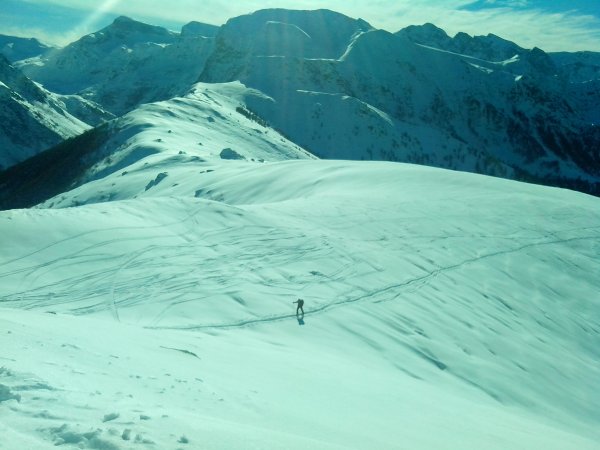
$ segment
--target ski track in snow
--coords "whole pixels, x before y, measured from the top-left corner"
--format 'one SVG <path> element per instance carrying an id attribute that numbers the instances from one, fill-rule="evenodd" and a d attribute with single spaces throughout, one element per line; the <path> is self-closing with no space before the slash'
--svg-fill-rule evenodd
<path id="1" fill-rule="evenodd" d="M 560 240 L 527 244 L 514 249 L 505 250 L 488 254 L 475 258 L 462 261 L 454 265 L 443 267 L 416 278 L 411 279 L 398 284 L 382 287 L 369 292 L 363 295 L 329 303 L 321 306 L 316 307 L 305 313 L 308 316 L 331 310 L 331 309 L 353 303 L 366 300 L 371 300 L 381 295 L 391 293 L 392 297 L 378 300 L 373 300 L 377 303 L 389 301 L 398 300 L 406 288 L 415 286 L 413 292 L 421 288 L 430 280 L 441 274 L 454 270 L 462 268 L 466 265 L 476 263 L 492 257 L 515 253 L 533 247 L 571 242 L 576 241 L 597 240 L 599 236 L 589 236 Z M 192 330 L 214 328 L 233 328 L 288 319 L 297 316 L 294 314 L 280 315 L 263 317 L 236 322 L 223 324 L 211 324 L 198 326 L 182 327 L 148 327 L 151 328 L 167 328 Z M 397 290 L 401 291 L 396 293 Z"/>
<path id="2" fill-rule="evenodd" d="M 117 267 L 111 265 L 103 270 L 94 272 L 84 277 L 76 276 L 31 289 L 21 289 L 4 299 L 5 302 L 15 301 L 26 304 L 26 308 L 35 309 L 59 305 L 63 302 L 55 296 L 41 300 L 36 300 L 35 291 L 46 292 L 60 286 L 72 298 L 82 286 L 87 296 L 90 282 L 104 286 L 103 290 L 95 292 L 97 297 L 105 296 L 108 300 L 73 311 L 77 313 L 95 312 L 106 308 L 110 309 L 115 319 L 119 320 L 119 308 L 133 306 L 147 302 L 146 298 L 133 298 L 128 301 L 119 300 L 114 289 L 122 272 L 131 267 L 143 272 L 148 268 L 155 273 L 158 267 L 153 267 L 157 254 L 172 261 L 190 261 L 196 250 L 208 248 L 203 240 L 223 234 L 224 240 L 207 246 L 225 246 L 239 249 L 238 259 L 250 261 L 256 269 L 256 255 L 266 259 L 263 265 L 293 264 L 306 258 L 318 259 L 314 252 L 320 252 L 320 246 L 288 245 L 293 251 L 287 253 L 283 250 L 265 254 L 265 247 L 271 242 L 289 242 L 297 237 L 272 229 L 258 229 L 253 234 L 244 229 L 244 239 L 255 238 L 251 242 L 228 241 L 229 235 L 236 235 L 235 230 L 213 231 L 200 236 L 198 244 L 191 244 L 191 239 L 181 235 L 176 235 L 187 242 L 183 245 L 154 245 L 142 247 Z M 596 230 L 600 227 L 583 227 L 556 231 L 548 235 L 557 238 L 552 240 L 529 243 L 467 259 L 433 269 L 418 267 L 426 273 L 397 283 L 373 288 L 361 295 L 349 295 L 343 299 L 313 306 L 306 312 L 307 317 L 348 304 L 366 300 L 381 302 L 401 299 L 401 294 L 410 288 L 416 291 L 439 275 L 494 257 L 516 253 L 535 247 L 598 239 L 598 235 L 584 236 L 560 239 L 559 234 Z M 46 274 L 58 268 L 75 267 L 83 263 L 96 262 L 110 262 L 115 259 L 112 253 L 95 252 L 102 248 L 134 241 L 142 242 L 164 237 L 164 234 L 106 240 L 34 266 L 27 266 L 11 271 L 0 272 L 0 278 L 21 273 L 31 286 Z M 158 230 L 181 224 L 194 218 L 202 210 L 198 209 L 181 220 L 172 223 L 142 227 L 116 227 L 83 233 L 49 244 L 44 247 L 1 264 L 1 268 L 48 250 L 77 240 L 85 236 L 123 231 L 130 232 Z M 196 329 L 239 327 L 293 318 L 296 314 L 277 314 L 245 319 L 226 323 L 211 323 L 179 327 L 174 326 L 145 325 L 151 328 Z M 347 261 L 326 277 L 332 282 L 350 279 L 348 270 L 359 262 L 347 255 L 338 255 Z M 154 321 L 156 323 L 180 302 L 176 297 L 165 305 Z M 185 292 L 190 286 L 190 281 L 186 279 L 180 284 L 170 284 L 170 292 Z M 202 279 L 213 277 L 202 265 Z M 325 253 L 319 257 L 334 259 L 334 255 Z M 347 290 L 351 291 L 362 288 L 350 284 Z M 157 279 L 153 282 L 162 284 L 170 279 Z M 268 280 L 263 280 L 263 285 L 268 285 Z M 439 237 L 448 240 L 451 236 Z M 182 302 L 193 301 L 185 298 Z M 376 299 L 382 295 L 387 298 Z"/>

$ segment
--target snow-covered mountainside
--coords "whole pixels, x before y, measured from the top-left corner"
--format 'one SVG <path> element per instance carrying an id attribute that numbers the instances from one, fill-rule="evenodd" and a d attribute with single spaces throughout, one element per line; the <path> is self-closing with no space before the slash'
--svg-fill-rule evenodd
<path id="1" fill-rule="evenodd" d="M 40 87 L 25 76 L 0 54 L 0 169 L 7 168 L 32 156 L 68 138 L 79 134 L 104 119 L 109 119 L 112 115 L 97 106 L 76 96 L 62 96 L 51 93 Z"/>
<path id="2" fill-rule="evenodd" d="M 63 143 L 0 174 L 0 209 L 28 207 L 54 196 L 49 204 L 60 207 L 127 198 L 133 195 L 130 190 L 134 185 L 129 178 L 137 179 L 135 195 L 143 196 L 151 188 L 161 190 L 171 185 L 166 172 L 155 173 L 150 180 L 138 176 L 138 168 L 132 169 L 145 158 L 154 155 L 176 162 L 194 164 L 212 160 L 246 160 L 255 165 L 283 159 L 315 159 L 315 157 L 267 126 L 244 106 L 250 101 L 268 101 L 265 95 L 235 82 L 228 84 L 196 84 L 185 97 L 179 97 L 166 101 L 144 105 L 120 118 Z M 93 181 L 81 192 L 75 188 Z M 211 195 L 199 191 L 198 195 Z"/>
<path id="3" fill-rule="evenodd" d="M 581 113 L 585 115 L 586 119 L 598 127 L 600 123 L 600 53 L 594 52 L 577 52 L 573 53 L 562 52 L 549 54 L 557 66 L 559 76 L 568 80 L 567 91 L 567 96 L 573 100 L 576 107 Z"/>
<path id="4" fill-rule="evenodd" d="M 321 157 L 405 161 L 579 188 L 588 192 L 599 192 L 600 170 L 600 131 L 590 120 L 599 109 L 595 100 L 600 94 L 593 92 L 584 109 L 582 96 L 570 97 L 566 88 L 566 80 L 555 76 L 556 66 L 552 59 L 540 49 L 520 51 L 518 46 L 495 36 L 480 39 L 458 36 L 453 40 L 435 27 L 426 27 L 436 43 L 444 41 L 442 34 L 467 55 L 414 42 L 411 38 L 415 33 L 392 34 L 330 12 L 266 10 L 231 20 L 220 29 L 214 49 L 200 80 L 210 82 L 239 80 L 268 94 L 274 101 L 256 106 L 255 111 L 296 142 Z M 345 26 L 321 26 L 331 22 L 329 14 Z M 321 48 L 321 42 L 334 43 Z"/>
<path id="5" fill-rule="evenodd" d="M 119 116 L 141 104 L 183 95 L 196 80 L 211 83 L 238 81 L 267 94 L 272 100 L 247 105 L 252 111 L 302 147 L 322 158 L 382 160 L 410 162 L 572 188 L 598 195 L 600 190 L 600 81 L 592 78 L 597 72 L 595 54 L 548 54 L 537 48 L 529 50 L 494 35 L 472 37 L 462 32 L 452 38 L 432 24 L 409 27 L 394 34 L 374 29 L 367 23 L 328 10 L 304 11 L 269 9 L 234 18 L 219 28 L 191 21 L 179 34 L 120 16 L 111 25 L 45 57 L 20 62 L 26 74 L 55 92 L 83 95 Z"/>
<path id="6" fill-rule="evenodd" d="M 10 62 L 13 62 L 30 58 L 41 56 L 57 48 L 42 43 L 38 40 L 34 38 L 24 38 L 0 34 L 0 54 L 4 55 Z"/>
<path id="7" fill-rule="evenodd" d="M 332 449 L 498 449 L 594 450 L 600 437 L 598 390 L 600 375 L 600 200 L 584 194 L 470 174 L 388 162 L 319 161 L 268 127 L 246 105 L 273 100 L 236 82 L 228 84 L 197 84 L 187 96 L 144 106 L 96 130 L 99 144 L 63 152 L 81 159 L 81 169 L 71 185 L 35 208 L 0 212 L 0 297 L 0 449 L 69 449 L 235 449 L 239 448 Z M 27 173 L 67 176 L 60 155 L 52 154 L 44 169 Z M 305 299 L 305 315 L 294 315 L 297 298 Z"/>
<path id="8" fill-rule="evenodd" d="M 594 80 L 600 80 L 600 53 L 596 52 L 575 52 L 571 53 L 565 52 L 550 53 L 550 55 L 557 65 L 562 75 L 572 82 L 579 83 L 585 83 Z"/>
<path id="9" fill-rule="evenodd" d="M 213 47 L 214 39 L 201 34 L 214 34 L 216 27 L 194 23 L 184 26 L 182 33 L 171 32 L 163 28 L 146 24 L 124 17 L 119 17 L 110 25 L 42 58 L 24 61 L 20 66 L 26 75 L 42 84 L 49 90 L 63 94 L 78 94 L 101 105 L 116 115 L 122 115 L 140 104 L 160 100 L 164 100 L 183 93 L 197 80 Z"/>
<path id="10" fill-rule="evenodd" d="M 583 122 L 576 127 L 584 138 L 583 142 L 568 145 L 560 133 L 556 133 L 555 140 L 558 144 L 554 151 L 560 153 L 563 148 L 567 146 L 567 153 L 583 154 L 591 152 L 593 161 L 579 164 L 587 167 L 589 174 L 598 163 L 598 125 L 600 121 L 600 53 L 590 52 L 570 52 L 545 53 L 539 49 L 526 50 L 511 42 L 494 35 L 472 37 L 462 32 L 451 38 L 442 30 L 430 24 L 420 26 L 410 26 L 397 33 L 416 43 L 462 55 L 482 59 L 473 63 L 482 65 L 488 71 L 497 70 L 498 66 L 522 80 L 523 73 L 534 79 L 530 91 L 537 91 L 533 100 L 537 101 L 541 97 L 541 104 L 547 103 L 543 97 L 551 96 L 561 103 L 568 105 L 567 111 L 562 110 L 560 115 L 568 119 L 573 116 L 581 118 Z M 568 121 L 562 120 L 559 115 L 560 124 L 554 124 L 552 128 L 559 129 L 568 126 Z M 542 121 L 543 113 L 537 112 L 537 121 Z M 598 187 L 591 186 L 591 192 L 598 193 Z M 543 145 L 547 145 L 547 140 L 542 138 Z M 496 62 L 491 65 L 483 60 Z M 549 85 L 554 86 L 548 93 Z M 574 161 L 578 158 L 571 156 Z M 545 105 L 553 109 L 552 105 Z"/>

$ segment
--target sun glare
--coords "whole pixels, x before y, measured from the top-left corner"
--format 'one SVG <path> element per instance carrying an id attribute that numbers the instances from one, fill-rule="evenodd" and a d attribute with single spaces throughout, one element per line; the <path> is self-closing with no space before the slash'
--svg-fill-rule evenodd
<path id="1" fill-rule="evenodd" d="M 116 5 L 118 5 L 123 0 L 106 0 L 88 16 L 86 18 L 78 27 L 78 28 L 87 30 L 94 26 L 98 21 L 101 18 L 112 11 Z"/>

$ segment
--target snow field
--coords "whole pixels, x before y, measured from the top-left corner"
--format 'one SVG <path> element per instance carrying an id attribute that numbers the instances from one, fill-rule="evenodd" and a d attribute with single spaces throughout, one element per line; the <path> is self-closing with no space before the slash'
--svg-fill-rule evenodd
<path id="1" fill-rule="evenodd" d="M 595 197 L 479 176 L 399 164 L 303 160 L 260 164 L 247 161 L 188 161 L 159 153 L 140 161 L 129 177 L 116 173 L 67 193 L 85 205 L 75 208 L 4 211 L 0 216 L 0 233 L 8 237 L 0 265 L 2 311 L 3 387 L 2 413 L 14 446 L 20 432 L 33 440 L 32 448 L 68 443 L 84 448 L 358 448 L 595 448 L 600 413 L 593 402 L 598 378 L 598 264 L 600 219 Z M 95 204 L 100 189 L 130 194 L 130 199 Z M 305 298 L 306 317 L 298 321 L 292 300 Z M 143 187 L 167 167 L 168 177 L 146 191 Z M 123 185 L 111 186 L 118 175 Z"/>

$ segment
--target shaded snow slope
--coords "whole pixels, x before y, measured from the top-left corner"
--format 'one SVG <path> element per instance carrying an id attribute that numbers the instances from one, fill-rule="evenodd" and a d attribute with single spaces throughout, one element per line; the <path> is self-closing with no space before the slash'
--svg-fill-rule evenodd
<path id="1" fill-rule="evenodd" d="M 0 399 L 4 442 L 24 448 L 50 448 L 65 442 L 84 448 L 183 448 L 186 440 L 192 448 L 330 448 L 593 449 L 597 447 L 600 320 L 598 316 L 600 217 L 597 199 L 582 194 L 472 175 L 400 164 L 306 160 L 258 164 L 247 160 L 193 160 L 157 153 L 138 161 L 125 174 L 96 180 L 66 194 L 83 202 L 102 190 L 122 193 L 122 200 L 58 209 L 11 210 L 0 213 L 0 233 L 7 238 L 0 257 L 0 293 L 2 312 Z M 300 296 L 306 300 L 304 318 L 295 318 L 293 301 Z"/>
<path id="2" fill-rule="evenodd" d="M 30 157 L 69 137 L 77 135 L 91 127 L 79 118 L 83 118 L 95 124 L 101 120 L 112 116 L 91 103 L 75 97 L 57 96 L 40 87 L 25 76 L 0 55 L 0 129 L 0 170 L 9 167 Z"/>

